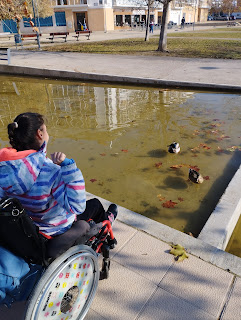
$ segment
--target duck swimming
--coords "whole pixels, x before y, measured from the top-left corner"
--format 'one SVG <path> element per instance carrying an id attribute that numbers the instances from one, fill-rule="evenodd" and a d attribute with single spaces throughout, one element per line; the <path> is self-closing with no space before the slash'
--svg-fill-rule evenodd
<path id="1" fill-rule="evenodd" d="M 196 183 L 201 184 L 204 180 L 200 173 L 195 170 L 190 168 L 189 171 L 189 178 L 192 182 Z"/>
<path id="2" fill-rule="evenodd" d="M 171 153 L 176 153 L 176 154 L 180 152 L 180 148 L 179 143 L 175 142 L 171 143 L 168 147 L 168 152 Z"/>

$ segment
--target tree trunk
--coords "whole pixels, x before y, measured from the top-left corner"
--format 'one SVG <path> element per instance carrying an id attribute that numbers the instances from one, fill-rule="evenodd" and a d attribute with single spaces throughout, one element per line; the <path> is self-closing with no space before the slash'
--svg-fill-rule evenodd
<path id="1" fill-rule="evenodd" d="M 145 41 L 149 41 L 149 33 L 150 17 L 150 4 L 151 0 L 148 0 L 148 12 L 147 17 L 146 28 Z"/>
<path id="2" fill-rule="evenodd" d="M 160 33 L 159 43 L 157 51 L 159 51 L 163 52 L 167 51 L 167 27 L 168 23 L 167 21 L 169 5 L 169 1 L 167 0 L 163 3 L 163 12 L 161 28 Z"/>

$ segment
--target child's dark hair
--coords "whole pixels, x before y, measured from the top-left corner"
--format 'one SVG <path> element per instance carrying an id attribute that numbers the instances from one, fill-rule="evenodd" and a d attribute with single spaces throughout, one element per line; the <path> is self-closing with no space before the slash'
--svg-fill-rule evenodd
<path id="1" fill-rule="evenodd" d="M 38 150 L 40 147 L 36 138 L 36 134 L 38 129 L 44 124 L 44 118 L 41 114 L 28 112 L 24 113 L 18 115 L 14 120 L 14 122 L 8 125 L 8 131 L 9 141 L 13 148 L 14 148 L 18 151 L 29 150 L 29 149 Z"/>

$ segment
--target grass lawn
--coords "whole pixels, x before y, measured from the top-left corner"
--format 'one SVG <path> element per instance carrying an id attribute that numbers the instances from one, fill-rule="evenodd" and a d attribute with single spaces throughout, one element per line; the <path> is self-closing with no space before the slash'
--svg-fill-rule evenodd
<path id="1" fill-rule="evenodd" d="M 112 40 L 99 42 L 83 43 L 79 43 L 75 44 L 71 43 L 62 44 L 54 46 L 44 46 L 42 43 L 42 50 L 50 51 L 91 53 L 110 54 L 142 55 L 169 56 L 184 57 L 207 58 L 239 59 L 241 59 L 241 41 L 237 40 L 215 39 L 196 39 L 192 37 L 186 38 L 168 38 L 168 53 L 161 53 L 156 51 L 158 46 L 158 38 L 155 37 L 146 42 L 142 39 L 134 39 Z"/>
<path id="2" fill-rule="evenodd" d="M 241 27 L 240 30 L 231 30 L 226 32 L 217 30 L 218 31 L 200 32 L 190 32 L 174 33 L 170 33 L 169 32 L 168 37 L 182 37 L 189 38 L 187 37 L 195 38 L 193 37 L 210 38 L 225 38 L 230 39 L 234 38 L 241 39 Z"/>

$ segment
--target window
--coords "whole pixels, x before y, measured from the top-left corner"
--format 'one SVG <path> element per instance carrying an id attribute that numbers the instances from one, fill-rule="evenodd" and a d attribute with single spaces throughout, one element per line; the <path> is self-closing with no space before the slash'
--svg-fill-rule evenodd
<path id="1" fill-rule="evenodd" d="M 13 20 L 3 20 L 2 22 L 3 28 L 3 32 L 17 33 L 18 32 L 17 29 L 17 25 L 15 21 Z"/>
<path id="2" fill-rule="evenodd" d="M 67 3 L 68 5 L 67 0 L 57 0 L 57 5 L 67 5 Z"/>
<path id="3" fill-rule="evenodd" d="M 122 15 L 116 15 L 116 26 L 122 26 L 123 24 L 122 19 Z"/>
<path id="4" fill-rule="evenodd" d="M 35 23 L 34 24 L 38 26 L 38 23 L 40 27 L 44 27 L 53 26 L 53 23 L 52 16 L 49 17 L 36 19 L 36 24 L 34 19 L 31 20 Z M 24 26 L 25 27 L 31 27 L 30 23 L 28 22 L 32 19 L 28 18 L 23 18 Z M 39 20 L 39 24 L 38 22 Z"/>
<path id="5" fill-rule="evenodd" d="M 103 0 L 99 0 L 99 5 L 102 5 L 103 4 Z"/>
<path id="6" fill-rule="evenodd" d="M 66 21 L 65 12 L 55 12 L 56 26 L 66 26 Z"/>

